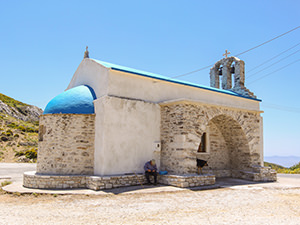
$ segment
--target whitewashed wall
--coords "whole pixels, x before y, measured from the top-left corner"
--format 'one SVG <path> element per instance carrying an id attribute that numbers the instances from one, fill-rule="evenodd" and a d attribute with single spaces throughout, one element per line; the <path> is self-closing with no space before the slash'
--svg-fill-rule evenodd
<path id="1" fill-rule="evenodd" d="M 88 59 L 84 59 L 80 64 L 73 76 L 66 90 L 70 89 L 74 87 L 82 85 L 86 85 L 90 86 L 94 90 L 97 97 L 98 98 L 107 94 L 108 92 L 108 77 L 109 69 L 99 64 L 92 60 Z"/>
<path id="2" fill-rule="evenodd" d="M 108 94 L 111 95 L 122 96 L 130 98 L 137 98 L 153 102 L 161 102 L 184 98 L 185 99 L 189 99 L 195 101 L 199 101 L 204 103 L 244 109 L 258 111 L 259 109 L 259 101 L 239 97 L 203 89 L 169 82 L 157 80 L 136 75 L 128 73 L 110 70 L 109 75 L 109 85 Z"/>
<path id="3" fill-rule="evenodd" d="M 96 120 L 95 143 L 95 156 L 94 171 L 95 175 L 105 175 L 120 174 L 136 172 L 144 172 L 143 167 L 145 162 L 155 157 L 154 151 L 155 147 L 154 143 L 160 140 L 160 107 L 156 104 L 113 97 L 104 96 L 104 97 L 98 99 L 94 102 L 96 110 Z"/>

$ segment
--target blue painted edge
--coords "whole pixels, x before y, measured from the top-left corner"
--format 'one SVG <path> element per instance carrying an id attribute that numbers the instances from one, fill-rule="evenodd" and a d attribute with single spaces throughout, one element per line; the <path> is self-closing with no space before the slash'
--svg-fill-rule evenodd
<path id="1" fill-rule="evenodd" d="M 253 98 L 240 95 L 232 91 L 227 90 L 223 90 L 215 88 L 205 86 L 192 83 L 184 81 L 173 79 L 159 75 L 143 71 L 141 71 L 134 69 L 105 62 L 99 60 L 91 59 L 94 61 L 108 68 L 110 68 L 117 71 L 130 73 L 133 74 L 145 77 L 152 78 L 164 81 L 170 82 L 187 86 L 189 86 L 206 90 L 216 92 L 233 96 L 261 102 L 263 100 L 259 99 Z"/>
<path id="2" fill-rule="evenodd" d="M 94 90 L 89 86 L 88 85 L 84 85 L 82 86 L 86 86 L 90 91 L 92 95 L 94 101 L 95 100 L 97 99 L 97 97 Z"/>

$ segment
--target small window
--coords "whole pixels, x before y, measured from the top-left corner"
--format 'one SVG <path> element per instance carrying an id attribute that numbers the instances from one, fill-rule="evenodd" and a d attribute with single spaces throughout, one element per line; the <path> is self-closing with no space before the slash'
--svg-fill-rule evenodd
<path id="1" fill-rule="evenodd" d="M 207 135 L 205 131 L 201 137 L 201 142 L 198 148 L 198 152 L 205 153 L 207 152 Z"/>

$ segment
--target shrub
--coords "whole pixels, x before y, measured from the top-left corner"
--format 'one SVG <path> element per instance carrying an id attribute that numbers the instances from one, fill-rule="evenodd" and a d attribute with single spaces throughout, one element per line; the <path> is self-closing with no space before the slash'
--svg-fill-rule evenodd
<path id="1" fill-rule="evenodd" d="M 7 136 L 13 136 L 13 133 L 10 129 L 6 131 L 5 134 Z"/>
<path id="2" fill-rule="evenodd" d="M 2 182 L 1 183 L 1 187 L 7 186 L 8 185 L 12 183 L 11 181 L 4 181 Z"/>
<path id="3" fill-rule="evenodd" d="M 13 123 L 8 124 L 7 127 L 13 128 L 17 128 L 17 125 L 16 124 L 12 122 Z"/>
<path id="4" fill-rule="evenodd" d="M 23 126 L 19 126 L 16 128 L 24 132 L 26 131 L 26 128 Z"/>
<path id="5" fill-rule="evenodd" d="M 265 166 L 268 166 L 275 170 L 276 170 L 277 173 L 292 174 L 300 174 L 300 162 L 297 164 L 289 168 L 288 168 L 278 165 L 272 163 L 264 162 Z"/>
<path id="6" fill-rule="evenodd" d="M 15 153 L 15 157 L 19 157 L 24 155 L 25 153 L 22 151 L 17 152 Z"/>
<path id="7" fill-rule="evenodd" d="M 300 162 L 294 165 L 295 166 L 290 167 L 291 170 L 295 170 L 300 168 Z"/>
<path id="8" fill-rule="evenodd" d="M 36 149 L 32 148 L 33 149 L 28 150 L 25 152 L 25 156 L 30 159 L 37 159 L 37 153 Z"/>
<path id="9" fill-rule="evenodd" d="M 28 127 L 27 129 L 26 127 L 26 132 L 37 133 L 38 133 L 38 129 L 32 128 L 33 127 Z"/>
<path id="10" fill-rule="evenodd" d="M 0 140 L 5 142 L 9 140 L 6 136 L 2 136 L 1 135 Z"/>
<path id="11" fill-rule="evenodd" d="M 34 160 L 32 161 L 35 162 L 37 158 L 37 150 L 34 148 L 31 149 L 26 151 L 20 151 L 15 153 L 15 157 L 25 156 L 26 158 Z"/>

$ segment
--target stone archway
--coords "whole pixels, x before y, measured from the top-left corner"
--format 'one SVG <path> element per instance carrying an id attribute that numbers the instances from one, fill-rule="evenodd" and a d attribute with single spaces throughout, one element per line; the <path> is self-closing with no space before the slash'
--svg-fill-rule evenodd
<path id="1" fill-rule="evenodd" d="M 241 177 L 241 171 L 253 171 L 253 167 L 262 167 L 262 140 L 261 117 L 259 112 L 250 111 L 219 107 L 185 101 L 169 104 L 162 106 L 161 111 L 162 118 L 161 131 L 162 148 L 161 153 L 161 169 L 177 174 L 190 174 L 196 172 L 196 158 L 201 158 L 205 160 L 209 159 L 209 165 L 213 171 L 218 176 L 227 176 Z M 208 135 L 210 146 L 208 153 L 197 153 L 203 133 L 207 132 L 207 129 L 212 129 L 212 134 Z M 222 152 L 220 149 L 226 149 Z"/>
<path id="2" fill-rule="evenodd" d="M 221 177 L 227 177 L 232 175 L 231 170 L 249 170 L 251 161 L 250 156 L 250 151 L 247 139 L 244 131 L 240 124 L 236 120 L 229 116 L 224 114 L 222 114 L 212 118 L 208 123 L 205 130 L 208 136 L 207 149 L 208 147 L 209 151 L 205 153 L 197 153 L 195 157 L 208 160 L 209 168 L 216 176 Z"/>

